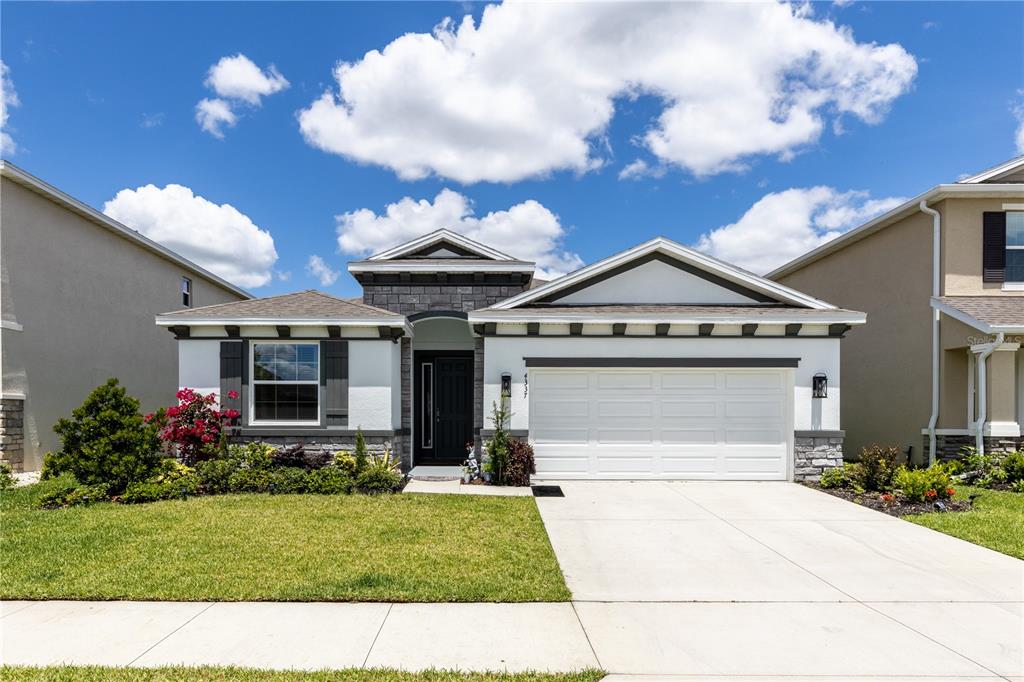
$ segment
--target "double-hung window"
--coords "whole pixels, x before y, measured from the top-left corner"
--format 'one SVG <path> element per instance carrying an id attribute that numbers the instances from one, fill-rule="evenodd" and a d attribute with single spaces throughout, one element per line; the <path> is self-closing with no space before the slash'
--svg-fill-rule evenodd
<path id="1" fill-rule="evenodd" d="M 188 277 L 183 276 L 181 282 L 182 304 L 185 307 L 192 307 L 192 280 Z"/>
<path id="2" fill-rule="evenodd" d="M 1007 211 L 1006 216 L 1006 230 L 1005 281 L 1013 283 L 1024 283 L 1024 211 Z"/>
<path id="3" fill-rule="evenodd" d="M 319 344 L 315 342 L 276 342 L 270 343 L 252 342 L 252 424 L 302 424 L 311 425 L 319 423 Z"/>

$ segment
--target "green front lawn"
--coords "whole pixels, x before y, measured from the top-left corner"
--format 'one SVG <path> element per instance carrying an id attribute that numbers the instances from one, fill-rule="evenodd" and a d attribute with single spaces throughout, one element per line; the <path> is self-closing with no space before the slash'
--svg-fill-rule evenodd
<path id="1" fill-rule="evenodd" d="M 965 487 L 957 489 L 957 498 L 965 499 L 973 492 L 981 495 L 975 502 L 974 509 L 966 512 L 930 513 L 903 517 L 907 520 L 1000 552 L 1019 558 L 1024 560 L 1024 494 Z"/>
<path id="2" fill-rule="evenodd" d="M 0 599 L 391 601 L 435 602 L 456 601 L 566 601 L 570 597 L 533 498 L 430 495 L 224 495 L 138 505 L 103 504 L 55 510 L 32 509 L 31 502 L 48 487 L 48 482 L 0 493 Z"/>
<path id="3" fill-rule="evenodd" d="M 419 673 L 404 672 L 388 669 L 350 669 L 334 671 L 305 672 L 295 671 L 271 671 L 222 667 L 205 667 L 197 668 L 175 667 L 149 669 L 100 667 L 67 667 L 38 668 L 22 667 L 0 667 L 0 679 L 22 682 L 188 682 L 195 680 L 209 682 L 450 682 L 596 682 L 604 676 L 604 672 L 593 670 L 562 674 L 524 673 L 463 673 L 448 671 L 431 671 Z"/>

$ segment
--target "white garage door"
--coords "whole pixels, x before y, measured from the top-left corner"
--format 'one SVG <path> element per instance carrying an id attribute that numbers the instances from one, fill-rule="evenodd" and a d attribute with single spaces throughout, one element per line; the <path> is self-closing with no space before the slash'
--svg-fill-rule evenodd
<path id="1" fill-rule="evenodd" d="M 788 413 L 789 373 L 778 369 L 568 369 L 538 368 L 530 370 L 529 434 L 535 449 L 538 478 L 612 478 L 786 480 L 791 418 Z"/>

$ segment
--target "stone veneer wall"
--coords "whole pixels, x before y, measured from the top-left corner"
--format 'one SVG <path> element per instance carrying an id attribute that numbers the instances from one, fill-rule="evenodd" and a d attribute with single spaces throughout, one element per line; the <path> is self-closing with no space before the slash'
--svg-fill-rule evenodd
<path id="1" fill-rule="evenodd" d="M 402 465 L 404 470 L 409 470 L 412 465 L 412 442 L 411 438 L 412 406 L 412 394 L 413 388 L 412 371 L 413 354 L 411 340 L 404 336 L 401 340 L 400 380 L 401 386 L 401 398 L 400 402 L 401 416 L 400 425 L 401 423 L 400 435 L 396 436 L 396 440 L 402 440 Z"/>
<path id="2" fill-rule="evenodd" d="M 363 302 L 368 305 L 372 305 L 405 315 L 409 315 L 430 310 L 449 310 L 467 312 L 489 306 L 522 292 L 525 287 L 521 285 L 507 284 L 380 284 L 365 282 L 363 286 Z"/>
<path id="3" fill-rule="evenodd" d="M 475 451 L 478 457 L 481 455 L 482 441 L 481 433 L 484 423 L 484 408 L 483 404 L 484 386 L 483 370 L 484 366 L 484 339 L 477 336 L 474 340 L 474 362 L 473 395 L 474 402 L 473 413 L 473 419 Z"/>
<path id="4" fill-rule="evenodd" d="M 794 438 L 794 481 L 818 481 L 825 469 L 843 466 L 843 454 L 842 447 L 845 434 L 841 431 L 797 431 Z"/>
<path id="5" fill-rule="evenodd" d="M 292 435 L 284 436 L 244 435 L 232 436 L 229 441 L 236 443 L 260 442 L 280 448 L 301 443 L 306 451 L 320 451 L 333 453 L 339 451 L 346 451 L 350 452 L 354 449 L 355 439 L 354 435 L 347 435 L 304 436 Z M 395 437 L 372 435 L 365 435 L 364 438 L 369 452 L 374 453 L 383 452 L 385 445 L 391 443 L 392 455 L 397 456 L 405 463 L 404 449 Z"/>
<path id="6" fill-rule="evenodd" d="M 962 448 L 976 446 L 976 440 L 974 435 L 950 435 L 936 434 L 936 459 L 940 461 L 949 461 L 958 459 L 962 457 Z M 1024 437 L 985 437 L 984 440 L 986 452 L 1009 452 L 1024 448 Z M 923 452 L 928 454 L 929 446 L 929 438 L 926 433 L 923 437 Z"/>
<path id="7" fill-rule="evenodd" d="M 20 472 L 24 470 L 24 400 L 20 398 L 5 398 L 0 401 L 0 462 L 8 463 L 13 471 Z"/>

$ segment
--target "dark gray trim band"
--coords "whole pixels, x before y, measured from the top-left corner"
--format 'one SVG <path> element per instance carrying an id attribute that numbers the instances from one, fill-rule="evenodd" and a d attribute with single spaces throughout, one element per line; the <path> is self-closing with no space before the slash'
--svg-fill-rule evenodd
<path id="1" fill-rule="evenodd" d="M 646 358 L 640 357 L 525 357 L 524 362 L 527 367 L 551 367 L 620 368 L 668 367 L 725 368 L 775 368 L 798 367 L 800 358 L 724 358 L 650 357 Z"/>
<path id="2" fill-rule="evenodd" d="M 796 430 L 794 433 L 794 437 L 799 438 L 845 438 L 845 431 L 841 430 Z"/>
<path id="3" fill-rule="evenodd" d="M 307 427 L 298 428 L 282 427 L 243 427 L 237 430 L 237 435 L 244 436 L 285 437 L 289 436 L 313 438 L 317 437 L 355 437 L 356 429 L 319 428 Z M 363 435 L 367 437 L 392 437 L 396 434 L 394 430 L 363 430 Z"/>
<path id="4" fill-rule="evenodd" d="M 528 438 L 529 434 L 529 429 L 507 429 L 506 432 L 511 436 L 517 438 Z M 479 435 L 483 438 L 488 438 L 494 436 L 494 429 L 479 429 Z"/>

